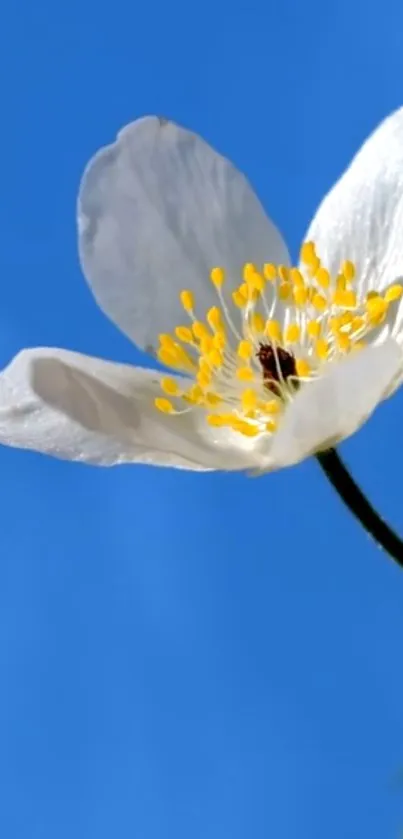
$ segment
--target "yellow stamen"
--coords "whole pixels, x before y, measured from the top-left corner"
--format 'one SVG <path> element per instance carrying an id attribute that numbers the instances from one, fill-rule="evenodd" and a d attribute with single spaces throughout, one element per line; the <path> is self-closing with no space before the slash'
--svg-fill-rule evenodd
<path id="1" fill-rule="evenodd" d="M 195 321 L 192 325 L 192 329 L 194 337 L 199 340 L 209 336 L 208 328 L 203 323 L 199 321 Z"/>
<path id="2" fill-rule="evenodd" d="M 325 298 L 321 295 L 319 293 L 315 293 L 312 298 L 312 305 L 319 311 L 324 311 L 327 307 L 327 303 L 326 298 Z"/>
<path id="3" fill-rule="evenodd" d="M 210 277 L 211 281 L 216 288 L 216 289 L 220 289 L 224 283 L 225 275 L 224 269 L 221 267 L 216 267 L 211 270 Z"/>
<path id="4" fill-rule="evenodd" d="M 177 381 L 174 379 L 169 377 L 165 377 L 161 379 L 160 383 L 162 391 L 168 395 L 175 396 L 179 394 L 180 392 Z"/>
<path id="5" fill-rule="evenodd" d="M 263 404 L 262 408 L 265 413 L 273 414 L 277 414 L 280 413 L 280 404 L 278 400 L 271 400 Z"/>
<path id="6" fill-rule="evenodd" d="M 257 312 L 253 312 L 250 317 L 250 324 L 252 329 L 256 332 L 263 332 L 265 327 L 265 321 L 262 315 Z"/>
<path id="7" fill-rule="evenodd" d="M 223 324 L 222 323 L 221 311 L 217 306 L 213 306 L 208 310 L 207 315 L 207 320 L 212 330 L 218 330 L 222 329 Z"/>
<path id="8" fill-rule="evenodd" d="M 298 286 L 293 288 L 293 296 L 294 302 L 298 305 L 302 306 L 306 304 L 308 297 L 308 289 L 302 286 Z"/>
<path id="9" fill-rule="evenodd" d="M 191 329 L 187 327 L 183 326 L 179 326 L 175 328 L 175 334 L 178 339 L 185 343 L 193 343 L 193 334 Z"/>
<path id="10" fill-rule="evenodd" d="M 304 359 L 296 359 L 296 371 L 298 376 L 302 378 L 309 377 L 311 373 L 311 369 L 309 363 Z"/>
<path id="11" fill-rule="evenodd" d="M 284 301 L 288 299 L 290 296 L 291 291 L 291 287 L 290 283 L 289 283 L 284 282 L 279 285 L 278 294 L 279 295 L 279 299 Z"/>
<path id="12" fill-rule="evenodd" d="M 252 381 L 254 378 L 254 373 L 251 368 L 245 366 L 243 367 L 239 367 L 236 371 L 236 377 L 241 381 Z"/>
<path id="13" fill-rule="evenodd" d="M 253 353 L 253 347 L 250 341 L 245 340 L 241 340 L 238 346 L 237 353 L 240 358 L 246 361 L 250 359 Z"/>
<path id="14" fill-rule="evenodd" d="M 293 343 L 299 341 L 301 332 L 299 325 L 295 323 L 292 323 L 286 328 L 284 338 L 287 343 Z"/>
<path id="15" fill-rule="evenodd" d="M 348 282 L 352 282 L 355 276 L 356 271 L 355 270 L 355 266 L 353 262 L 347 260 L 342 263 L 341 272 L 347 280 Z"/>
<path id="16" fill-rule="evenodd" d="M 315 277 L 316 281 L 321 287 L 321 288 L 325 289 L 329 288 L 330 282 L 330 274 L 328 270 L 322 267 L 320 267 L 317 272 Z"/>
<path id="17" fill-rule="evenodd" d="M 300 270 L 296 268 L 291 268 L 289 274 L 290 272 L 290 279 L 292 283 L 296 286 L 304 287 L 304 279 L 302 274 Z"/>
<path id="18" fill-rule="evenodd" d="M 309 241 L 303 243 L 300 252 L 300 261 L 306 265 L 309 265 L 317 259 L 315 246 L 313 242 Z"/>
<path id="19" fill-rule="evenodd" d="M 264 275 L 267 280 L 272 282 L 276 279 L 277 275 L 277 271 L 276 267 L 272 264 L 270 263 L 266 263 L 263 267 L 263 271 Z"/>
<path id="20" fill-rule="evenodd" d="M 187 290 L 183 290 L 180 294 L 180 300 L 184 309 L 187 313 L 192 314 L 195 306 L 194 300 L 194 296 L 191 291 Z"/>
<path id="21" fill-rule="evenodd" d="M 208 354 L 208 359 L 211 365 L 215 367 L 221 367 L 221 366 L 223 362 L 223 358 L 222 354 L 219 350 L 215 349 L 214 349 Z"/>
<path id="22" fill-rule="evenodd" d="M 238 289 L 233 292 L 232 293 L 232 299 L 234 303 L 238 308 L 242 308 L 245 307 L 248 301 L 243 295 L 239 289 Z"/>
<path id="23" fill-rule="evenodd" d="M 393 302 L 401 297 L 403 292 L 403 287 L 399 284 L 394 284 L 387 289 L 385 293 L 384 298 L 387 303 Z"/>
<path id="24" fill-rule="evenodd" d="M 249 388 L 242 393 L 241 398 L 242 407 L 244 411 L 252 411 L 256 409 L 257 403 L 257 396 L 254 390 Z"/>
<path id="25" fill-rule="evenodd" d="M 160 411 L 166 414 L 174 413 L 174 408 L 171 402 L 167 399 L 160 397 L 154 399 L 154 403 L 155 407 Z"/>
<path id="26" fill-rule="evenodd" d="M 279 265 L 281 266 L 278 266 L 278 274 L 280 278 L 283 282 L 287 282 L 289 280 L 290 276 L 290 270 L 287 266 L 283 265 Z"/>
<path id="27" fill-rule="evenodd" d="M 319 338 L 316 342 L 315 346 L 315 350 L 317 355 L 320 360 L 325 360 L 328 355 L 329 346 L 327 341 L 323 339 Z"/>
<path id="28" fill-rule="evenodd" d="M 267 320 L 265 327 L 265 334 L 272 340 L 277 342 L 281 342 L 281 328 L 279 322 L 275 320 Z"/>
<path id="29" fill-rule="evenodd" d="M 312 320 L 307 323 L 307 333 L 309 337 L 314 339 L 319 337 L 319 336 L 321 332 L 321 325 L 318 321 L 314 320 Z"/>

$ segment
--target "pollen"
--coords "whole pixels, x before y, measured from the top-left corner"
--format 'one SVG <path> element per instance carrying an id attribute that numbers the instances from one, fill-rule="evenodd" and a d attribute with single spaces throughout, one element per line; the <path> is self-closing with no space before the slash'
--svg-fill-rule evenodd
<path id="1" fill-rule="evenodd" d="M 382 292 L 371 290 L 363 294 L 356 266 L 347 258 L 332 272 L 322 262 L 314 242 L 305 242 L 301 249 L 299 266 L 249 263 L 239 267 L 238 276 L 233 276 L 225 265 L 213 267 L 206 279 L 215 290 L 218 301 L 207 310 L 200 307 L 192 291 L 184 288 L 178 297 L 188 320 L 159 336 L 158 359 L 167 369 L 183 374 L 180 380 L 164 374 L 160 380 L 161 396 L 154 399 L 155 408 L 161 412 L 175 416 L 191 411 L 201 412 L 207 425 L 221 435 L 236 434 L 244 446 L 254 446 L 256 438 L 272 436 L 281 425 L 284 413 L 300 388 L 308 387 L 313 380 L 321 376 L 329 363 L 336 363 L 348 355 L 366 347 L 368 338 L 384 322 L 389 310 L 403 297 L 403 286 L 396 281 Z"/>
<path id="2" fill-rule="evenodd" d="M 211 281 L 216 288 L 216 289 L 220 289 L 223 285 L 225 277 L 225 273 L 223 268 L 219 267 L 216 267 L 211 270 L 210 277 Z"/>

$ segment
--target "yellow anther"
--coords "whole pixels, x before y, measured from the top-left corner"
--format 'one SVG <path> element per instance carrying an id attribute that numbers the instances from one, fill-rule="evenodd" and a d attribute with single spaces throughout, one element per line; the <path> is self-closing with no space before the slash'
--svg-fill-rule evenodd
<path id="1" fill-rule="evenodd" d="M 311 277 L 315 277 L 320 269 L 321 265 L 321 261 L 317 255 L 308 265 L 308 270 Z"/>
<path id="2" fill-rule="evenodd" d="M 296 268 L 291 268 L 289 273 L 291 282 L 295 285 L 303 287 L 304 285 L 304 279 L 302 274 L 300 270 Z"/>
<path id="3" fill-rule="evenodd" d="M 339 349 L 344 352 L 346 352 L 350 350 L 351 346 L 351 341 L 348 335 L 342 332 L 339 332 L 336 337 L 337 344 Z"/>
<path id="4" fill-rule="evenodd" d="M 241 381 L 252 381 L 254 378 L 254 373 L 250 367 L 244 366 L 243 367 L 239 367 L 236 371 L 236 377 Z"/>
<path id="5" fill-rule="evenodd" d="M 229 424 L 227 415 L 215 414 L 211 414 L 206 417 L 208 424 L 214 427 L 222 427 Z"/>
<path id="6" fill-rule="evenodd" d="M 279 265 L 281 266 L 278 266 L 278 274 L 280 278 L 283 282 L 287 282 L 289 280 L 290 276 L 290 270 L 287 266 L 283 265 Z"/>
<path id="7" fill-rule="evenodd" d="M 175 354 L 164 347 L 162 347 L 157 351 L 157 356 L 159 360 L 163 364 L 169 367 L 178 367 L 178 360 L 176 354 Z"/>
<path id="8" fill-rule="evenodd" d="M 204 395 L 202 390 L 199 385 L 193 385 L 189 390 L 189 391 L 183 394 L 182 398 L 187 402 L 194 405 L 199 404 L 203 401 Z"/>
<path id="9" fill-rule="evenodd" d="M 265 321 L 262 315 L 257 312 L 251 314 L 249 322 L 251 327 L 253 331 L 258 332 L 263 332 L 265 327 Z"/>
<path id="10" fill-rule="evenodd" d="M 280 409 L 281 410 L 279 401 L 274 399 L 262 404 L 262 408 L 264 413 L 272 414 L 276 414 L 280 413 Z"/>
<path id="11" fill-rule="evenodd" d="M 390 286 L 385 293 L 384 298 L 387 303 L 393 302 L 401 297 L 403 293 L 403 289 L 402 285 L 398 284 L 393 284 L 395 285 Z"/>
<path id="12" fill-rule="evenodd" d="M 169 377 L 165 377 L 161 379 L 160 383 L 162 391 L 168 395 L 175 396 L 180 394 L 180 390 L 177 381 L 174 379 Z"/>
<path id="13" fill-rule="evenodd" d="M 333 316 L 329 318 L 328 325 L 331 332 L 335 335 L 339 332 L 343 324 L 342 323 L 342 317 L 340 316 Z"/>
<path id="14" fill-rule="evenodd" d="M 267 320 L 265 327 L 265 333 L 272 341 L 281 342 L 282 333 L 281 332 L 281 327 L 279 322 L 275 320 Z"/>
<path id="15" fill-rule="evenodd" d="M 353 262 L 347 260 L 342 263 L 341 268 L 341 272 L 344 276 L 348 282 L 352 282 L 355 276 L 356 272 L 355 266 Z"/>
<path id="16" fill-rule="evenodd" d="M 211 382 L 211 373 L 206 371 L 199 371 L 196 376 L 196 378 L 197 382 L 202 389 L 204 389 L 208 388 Z"/>
<path id="17" fill-rule="evenodd" d="M 207 315 L 207 320 L 210 326 L 214 330 L 218 330 L 222 329 L 222 322 L 221 311 L 217 306 L 213 306 L 208 310 Z"/>
<path id="18" fill-rule="evenodd" d="M 231 425 L 234 430 L 239 432 L 245 436 L 252 437 L 256 436 L 260 433 L 258 426 L 254 425 L 245 421 L 239 419 L 235 419 Z"/>
<path id="19" fill-rule="evenodd" d="M 346 278 L 343 274 L 339 274 L 336 279 L 336 291 L 345 291 L 346 289 L 347 283 Z"/>
<path id="20" fill-rule="evenodd" d="M 253 389 L 249 388 L 242 393 L 241 398 L 242 407 L 244 411 L 255 411 L 257 404 L 257 397 L 256 393 Z"/>
<path id="21" fill-rule="evenodd" d="M 217 350 L 222 350 L 225 348 L 226 344 L 226 338 L 224 333 L 222 332 L 217 332 L 214 336 L 212 340 L 212 343 L 213 347 Z"/>
<path id="22" fill-rule="evenodd" d="M 357 297 L 355 293 L 351 290 L 336 290 L 336 291 L 333 297 L 333 301 L 334 305 L 345 308 L 355 309 L 357 305 Z"/>
<path id="23" fill-rule="evenodd" d="M 188 290 L 184 290 L 180 292 L 180 300 L 184 309 L 187 313 L 192 314 L 195 304 L 194 300 L 194 296 L 192 292 Z"/>
<path id="24" fill-rule="evenodd" d="M 207 354 L 212 350 L 214 345 L 212 336 L 211 336 L 207 334 L 206 336 L 201 339 L 200 344 L 200 350 L 203 354 Z M 216 333 L 219 334 L 221 333 Z"/>
<path id="25" fill-rule="evenodd" d="M 264 277 L 256 271 L 249 276 L 248 283 L 251 287 L 253 289 L 260 293 L 264 290 L 265 284 Z"/>
<path id="26" fill-rule="evenodd" d="M 224 283 L 225 275 L 224 269 L 221 267 L 214 267 L 210 273 L 210 277 L 211 281 L 216 288 L 220 289 Z"/>
<path id="27" fill-rule="evenodd" d="M 321 332 L 321 324 L 316 320 L 312 320 L 307 322 L 307 333 L 309 337 L 314 339 L 318 338 Z"/>
<path id="28" fill-rule="evenodd" d="M 303 264 L 309 265 L 317 259 L 316 251 L 314 243 L 309 241 L 303 243 L 300 252 L 300 259 Z"/>
<path id="29" fill-rule="evenodd" d="M 313 307 L 319 311 L 323 312 L 327 307 L 327 303 L 326 298 L 319 294 L 320 293 L 315 293 L 312 298 L 312 303 Z"/>
<path id="30" fill-rule="evenodd" d="M 275 422 L 273 421 L 269 421 L 265 423 L 265 429 L 267 432 L 272 433 L 276 430 L 277 426 Z"/>
<path id="31" fill-rule="evenodd" d="M 293 298 L 295 303 L 302 306 L 306 304 L 308 299 L 308 289 L 303 286 L 298 286 L 293 288 Z"/>
<path id="32" fill-rule="evenodd" d="M 239 289 L 232 292 L 232 299 L 234 303 L 238 308 L 242 308 L 246 306 L 247 302 L 247 298 L 245 298 Z"/>
<path id="33" fill-rule="evenodd" d="M 204 323 L 199 321 L 195 321 L 192 325 L 192 330 L 193 334 L 196 339 L 200 340 L 205 337 L 209 336 L 208 330 Z"/>
<path id="34" fill-rule="evenodd" d="M 159 340 L 162 348 L 173 353 L 175 353 L 176 348 L 176 344 L 174 340 L 171 335 L 167 334 L 159 334 Z"/>
<path id="35" fill-rule="evenodd" d="M 296 371 L 298 376 L 302 378 L 310 377 L 311 371 L 311 367 L 305 359 L 296 359 Z"/>
<path id="36" fill-rule="evenodd" d="M 290 296 L 291 291 L 291 287 L 290 283 L 284 282 L 279 285 L 278 293 L 279 297 L 279 299 L 284 301 L 288 299 Z"/>
<path id="37" fill-rule="evenodd" d="M 255 272 L 256 272 L 256 268 L 254 264 L 252 263 L 246 263 L 243 267 L 242 273 L 243 279 L 245 283 L 249 284 L 250 279 Z"/>
<path id="38" fill-rule="evenodd" d="M 171 402 L 167 399 L 159 397 L 154 400 L 154 404 L 157 409 L 162 412 L 166 414 L 174 413 L 174 408 Z"/>
<path id="39" fill-rule="evenodd" d="M 367 310 L 370 320 L 375 323 L 379 322 L 379 319 L 383 317 L 389 305 L 387 301 L 383 299 L 380 295 L 375 296 L 371 296 L 368 300 L 368 295 L 365 306 Z"/>
<path id="40" fill-rule="evenodd" d="M 223 357 L 221 352 L 217 349 L 213 349 L 208 355 L 208 359 L 211 365 L 215 367 L 219 367 L 222 366 L 223 361 Z"/>
<path id="41" fill-rule="evenodd" d="M 198 364 L 200 372 L 204 372 L 208 374 L 211 372 L 211 367 L 206 357 L 201 357 L 199 358 L 199 362 Z"/>
<path id="42" fill-rule="evenodd" d="M 363 317 L 357 316 L 353 318 L 352 318 L 350 326 L 350 333 L 353 334 L 361 330 L 365 325 L 365 320 Z"/>
<path id="43" fill-rule="evenodd" d="M 193 343 L 193 334 L 191 329 L 187 327 L 183 326 L 179 326 L 175 328 L 175 334 L 178 339 L 185 343 Z"/>
<path id="44" fill-rule="evenodd" d="M 223 401 L 221 396 L 215 393 L 211 392 L 210 392 L 206 394 L 205 399 L 206 403 L 210 406 L 214 406 L 219 404 Z"/>
<path id="45" fill-rule="evenodd" d="M 315 277 L 316 281 L 321 287 L 321 288 L 325 289 L 329 288 L 330 282 L 330 274 L 328 270 L 322 267 L 320 267 L 316 273 Z"/>
<path id="46" fill-rule="evenodd" d="M 263 267 L 263 273 L 265 277 L 267 280 L 272 282 L 276 279 L 277 275 L 277 271 L 276 267 L 272 264 L 270 263 L 266 263 Z"/>
<path id="47" fill-rule="evenodd" d="M 241 340 L 238 346 L 237 353 L 240 358 L 246 361 L 250 359 L 253 353 L 253 347 L 250 341 L 245 340 Z"/>
<path id="48" fill-rule="evenodd" d="M 316 342 L 315 346 L 315 350 L 317 355 L 320 360 L 324 360 L 328 357 L 329 346 L 327 341 L 323 339 L 319 338 Z"/>
<path id="49" fill-rule="evenodd" d="M 194 370 L 196 366 L 195 362 L 182 346 L 176 343 L 175 348 L 175 352 L 178 364 L 187 369 Z"/>
<path id="50" fill-rule="evenodd" d="M 301 332 L 299 325 L 295 323 L 292 323 L 286 328 L 284 338 L 287 343 L 293 343 L 299 341 Z"/>

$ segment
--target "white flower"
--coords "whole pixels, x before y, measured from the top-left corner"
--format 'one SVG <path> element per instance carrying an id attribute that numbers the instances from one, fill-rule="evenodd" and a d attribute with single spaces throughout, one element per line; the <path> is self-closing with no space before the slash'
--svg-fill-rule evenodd
<path id="1" fill-rule="evenodd" d="M 172 370 L 166 373 L 117 365 L 62 350 L 38 349 L 22 351 L 0 376 L 0 442 L 38 450 L 55 456 L 99 464 L 136 462 L 203 470 L 213 469 L 266 471 L 292 464 L 351 435 L 400 382 L 403 368 L 403 312 L 400 280 L 403 276 L 403 108 L 387 119 L 364 145 L 345 174 L 322 203 L 308 231 L 298 268 L 291 268 L 287 247 L 243 176 L 197 136 L 163 119 L 144 118 L 126 127 L 112 145 L 101 150 L 86 167 L 79 194 L 79 249 L 84 272 L 101 308 L 138 344 Z"/>

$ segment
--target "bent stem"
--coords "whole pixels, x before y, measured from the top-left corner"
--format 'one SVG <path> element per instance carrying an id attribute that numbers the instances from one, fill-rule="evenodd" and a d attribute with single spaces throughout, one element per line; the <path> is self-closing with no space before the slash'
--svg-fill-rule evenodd
<path id="1" fill-rule="evenodd" d="M 336 449 L 331 449 L 315 455 L 323 471 L 344 502 L 379 546 L 391 556 L 402 569 L 403 567 L 403 542 L 398 536 L 380 516 L 369 502 L 346 468 Z"/>

